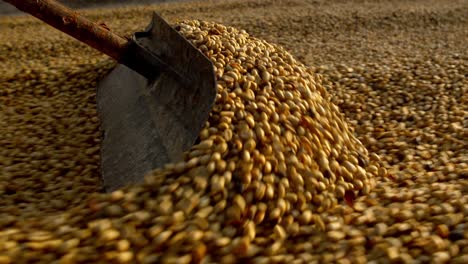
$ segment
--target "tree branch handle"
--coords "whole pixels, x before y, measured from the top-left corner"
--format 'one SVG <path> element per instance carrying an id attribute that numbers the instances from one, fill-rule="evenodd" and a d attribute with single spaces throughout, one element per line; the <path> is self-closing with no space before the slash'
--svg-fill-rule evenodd
<path id="1" fill-rule="evenodd" d="M 120 62 L 123 55 L 126 53 L 128 42 L 125 38 L 113 33 L 108 29 L 83 17 L 76 12 L 60 4 L 56 1 L 50 0 L 4 0 L 22 11 L 30 14 L 57 29 L 96 49 Z"/>

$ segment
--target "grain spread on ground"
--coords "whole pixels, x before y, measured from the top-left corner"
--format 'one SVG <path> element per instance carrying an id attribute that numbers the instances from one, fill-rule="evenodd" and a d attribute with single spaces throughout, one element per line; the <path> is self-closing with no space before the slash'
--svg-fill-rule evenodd
<path id="1" fill-rule="evenodd" d="M 272 1 L 232 1 L 224 3 L 194 3 L 157 6 L 167 16 L 175 18 L 188 12 L 205 19 L 224 22 L 216 23 L 188 20 L 176 23 L 176 28 L 214 62 L 218 83 L 218 93 L 215 105 L 206 126 L 200 133 L 200 142 L 186 153 L 184 161 L 155 171 L 141 184 L 107 194 L 100 193 L 99 168 L 99 121 L 96 114 L 95 89 L 97 83 L 115 65 L 103 56 L 29 18 L 3 18 L 0 39 L 0 101 L 0 144 L 0 263 L 107 263 L 111 262 L 130 263 L 397 263 L 465 263 L 468 259 L 466 129 L 467 95 L 467 54 L 462 44 L 466 38 L 466 4 L 439 1 L 429 14 L 418 3 L 363 3 L 361 8 L 343 3 L 321 4 L 320 11 L 327 10 L 331 14 L 314 13 L 319 9 L 307 1 L 287 1 L 271 8 Z M 136 32 L 151 8 L 131 8 L 89 12 L 125 32 Z M 355 41 L 365 31 L 369 42 L 377 45 L 371 49 L 365 49 Z M 385 42 L 391 32 L 401 43 Z M 241 22 L 231 10 L 243 10 Z M 381 19 L 389 12 L 402 17 Z M 399 5 L 415 14 L 398 11 Z M 317 43 L 315 39 L 328 40 L 328 44 Z M 279 43 L 290 50 L 292 54 L 272 42 Z M 341 34 L 331 38 L 329 31 Z M 257 19 L 267 12 L 272 16 Z M 344 28 L 334 27 L 337 20 Z M 348 40 L 346 32 L 354 30 Z"/>

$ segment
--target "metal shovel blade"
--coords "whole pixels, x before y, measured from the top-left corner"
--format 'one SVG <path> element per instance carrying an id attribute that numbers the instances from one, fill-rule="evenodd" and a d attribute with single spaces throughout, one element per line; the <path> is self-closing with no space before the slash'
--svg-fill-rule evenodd
<path id="1" fill-rule="evenodd" d="M 195 142 L 209 115 L 216 96 L 216 81 L 212 62 L 160 17 L 155 13 L 152 22 L 144 34 L 135 34 L 135 42 L 171 68 L 161 70 L 156 75 L 155 79 L 149 80 L 125 66 L 120 64 L 105 78 L 98 85 L 97 99 L 98 113 L 100 118 L 102 131 L 101 160 L 102 178 L 106 191 L 112 191 L 128 184 L 141 182 L 147 173 L 169 162 L 174 162 L 180 160 L 184 151 L 188 150 Z"/>

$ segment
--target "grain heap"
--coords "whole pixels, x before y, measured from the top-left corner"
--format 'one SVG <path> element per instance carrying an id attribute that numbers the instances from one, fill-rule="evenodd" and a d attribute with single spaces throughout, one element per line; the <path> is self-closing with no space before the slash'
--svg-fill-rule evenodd
<path id="1" fill-rule="evenodd" d="M 157 261 L 168 263 L 207 263 L 211 261 L 229 263 L 244 258 L 257 258 L 256 263 L 266 263 L 270 261 L 308 261 L 296 255 L 306 252 L 307 248 L 297 248 L 292 241 L 308 240 L 325 230 L 325 224 L 318 214 L 334 207 L 342 197 L 357 191 L 368 193 L 377 175 L 385 175 L 385 169 L 379 166 L 377 154 L 369 154 L 352 132 L 322 86 L 320 76 L 314 74 L 281 48 L 252 37 L 244 31 L 216 24 L 197 21 L 186 21 L 178 24 L 177 28 L 214 62 L 218 81 L 218 94 L 214 108 L 206 125 L 200 134 L 200 142 L 185 155 L 185 161 L 154 171 L 142 185 L 128 187 L 110 194 L 96 194 L 84 203 L 65 212 L 38 220 L 28 226 L 24 223 L 2 231 L 0 237 L 4 241 L 2 250 L 9 252 L 0 259 L 0 263 L 13 259 L 29 261 L 61 259 L 63 263 L 109 261 L 151 263 Z M 339 239 L 340 234 L 331 232 L 329 236 Z"/>

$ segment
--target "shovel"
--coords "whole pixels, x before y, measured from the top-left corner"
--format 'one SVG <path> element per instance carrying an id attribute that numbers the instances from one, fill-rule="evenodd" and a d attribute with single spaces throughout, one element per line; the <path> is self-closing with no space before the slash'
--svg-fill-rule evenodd
<path id="1" fill-rule="evenodd" d="M 101 162 L 102 175 L 105 191 L 112 191 L 129 184 L 141 182 L 147 173 L 170 162 L 175 162 L 181 159 L 184 151 L 188 151 L 195 142 L 209 115 L 216 96 L 216 80 L 213 66 L 210 60 L 158 15 L 154 13 L 150 24 L 145 31 L 137 32 L 128 40 L 113 33 L 105 27 L 87 20 L 78 14 L 54 1 L 48 0 L 3 0 L 26 12 L 115 59 L 120 64 L 98 84 L 97 99 L 97 106 L 102 129 Z"/>

